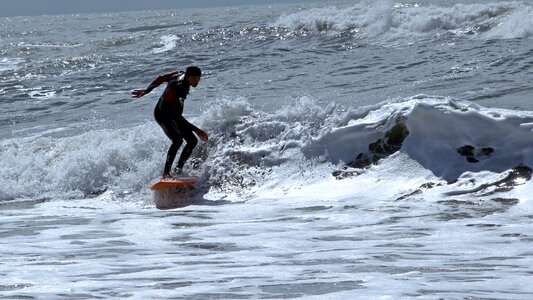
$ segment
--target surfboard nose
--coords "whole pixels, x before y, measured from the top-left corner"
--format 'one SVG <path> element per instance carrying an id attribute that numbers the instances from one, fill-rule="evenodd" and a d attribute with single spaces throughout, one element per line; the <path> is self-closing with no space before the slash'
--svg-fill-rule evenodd
<path id="1" fill-rule="evenodd" d="M 199 178 L 192 176 L 189 177 L 183 177 L 176 179 L 172 178 L 168 178 L 162 179 L 158 182 L 153 185 L 152 184 L 151 190 L 157 190 L 165 188 L 169 188 L 185 186 L 193 185 L 197 183 Z"/>

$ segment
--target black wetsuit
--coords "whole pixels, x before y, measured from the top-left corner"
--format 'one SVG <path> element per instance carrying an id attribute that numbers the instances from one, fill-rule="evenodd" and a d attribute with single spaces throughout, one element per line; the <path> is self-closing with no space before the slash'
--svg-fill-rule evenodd
<path id="1" fill-rule="evenodd" d="M 164 171 L 167 175 L 170 172 L 173 162 L 178 151 L 182 144 L 184 138 L 187 143 L 181 154 L 177 167 L 181 169 L 192 153 L 198 142 L 197 138 L 193 132 L 200 130 L 184 118 L 183 115 L 184 102 L 189 92 L 190 84 L 180 72 L 174 72 L 160 76 L 146 89 L 147 93 L 159 85 L 163 82 L 168 82 L 167 86 L 164 92 L 161 96 L 154 110 L 155 119 L 172 143 L 168 151 Z"/>

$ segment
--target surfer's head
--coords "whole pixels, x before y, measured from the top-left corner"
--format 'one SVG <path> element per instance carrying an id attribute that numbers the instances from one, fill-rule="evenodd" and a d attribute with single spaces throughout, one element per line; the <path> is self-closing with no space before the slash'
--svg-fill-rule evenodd
<path id="1" fill-rule="evenodd" d="M 199 67 L 195 66 L 188 66 L 185 72 L 185 76 L 191 86 L 196 87 L 198 84 L 201 78 L 201 70 Z"/>

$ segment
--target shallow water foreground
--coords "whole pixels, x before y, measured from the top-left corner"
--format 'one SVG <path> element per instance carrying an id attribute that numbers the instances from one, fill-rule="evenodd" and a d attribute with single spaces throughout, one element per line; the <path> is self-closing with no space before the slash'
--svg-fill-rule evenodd
<path id="1" fill-rule="evenodd" d="M 514 201 L 495 200 L 464 201 L 454 200 L 435 201 L 412 198 L 397 200 L 345 197 L 340 190 L 348 191 L 357 181 L 349 179 L 336 183 L 339 190 L 320 199 L 304 198 L 297 195 L 325 189 L 327 183 L 278 199 L 255 199 L 244 202 L 210 201 L 193 202 L 181 209 L 160 211 L 148 200 L 138 203 L 119 201 L 109 192 L 92 199 L 30 203 L 18 202 L 1 210 L 0 291 L 2 298 L 31 298 L 92 299 L 101 297 L 151 299 L 196 298 L 200 299 L 287 298 L 315 296 L 319 299 L 352 298 L 409 298 L 413 297 L 446 298 L 530 299 L 533 295 L 531 236 L 531 204 Z"/>

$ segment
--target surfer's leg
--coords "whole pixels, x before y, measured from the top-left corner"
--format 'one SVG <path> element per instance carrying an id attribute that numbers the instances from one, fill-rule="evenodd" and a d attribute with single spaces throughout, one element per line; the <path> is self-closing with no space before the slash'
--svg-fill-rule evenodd
<path id="1" fill-rule="evenodd" d="M 180 139 L 180 141 L 173 142 L 168 151 L 167 154 L 166 162 L 165 163 L 164 174 L 169 174 L 174 160 L 179 149 L 183 141 L 183 139 Z"/>
<path id="2" fill-rule="evenodd" d="M 158 120 L 158 123 L 161 127 L 167 136 L 172 142 L 172 144 L 169 149 L 167 153 L 166 161 L 165 163 L 164 174 L 169 174 L 177 153 L 183 142 L 183 139 L 181 135 L 178 127 L 176 123 L 173 119 L 167 119 L 163 120 Z"/>
<path id="3" fill-rule="evenodd" d="M 180 170 L 184 165 L 191 155 L 198 142 L 197 138 L 193 133 L 192 131 L 188 130 L 189 131 L 184 131 L 183 137 L 186 141 L 186 145 L 183 150 L 180 156 L 177 166 Z"/>

